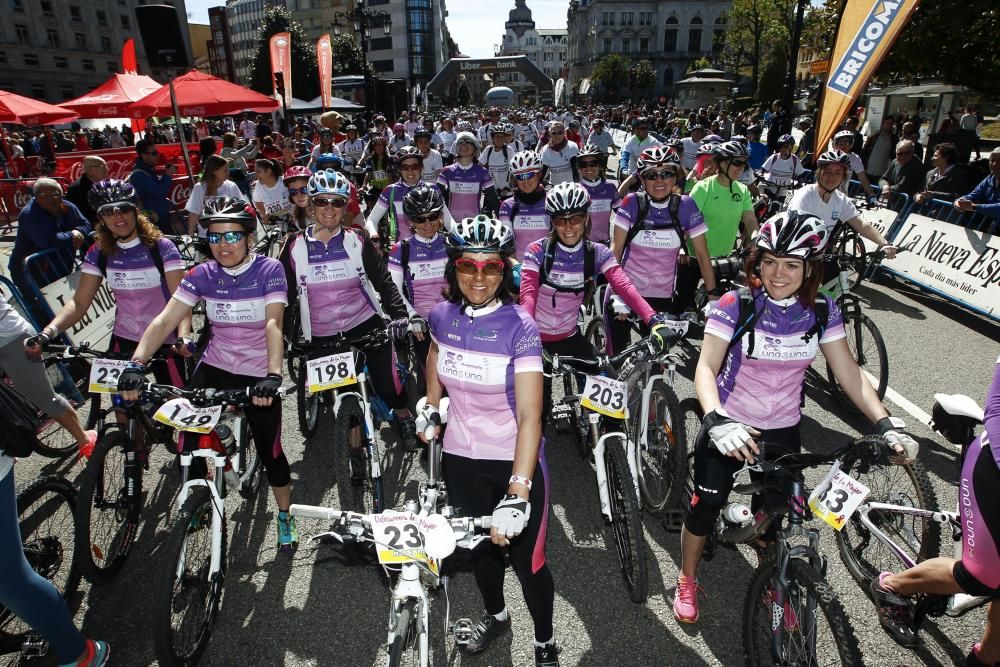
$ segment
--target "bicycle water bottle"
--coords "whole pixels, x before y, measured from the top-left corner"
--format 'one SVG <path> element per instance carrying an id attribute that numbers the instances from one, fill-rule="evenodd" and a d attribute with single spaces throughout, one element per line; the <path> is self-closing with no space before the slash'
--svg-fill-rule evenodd
<path id="1" fill-rule="evenodd" d="M 730 524 L 739 525 L 745 525 L 751 521 L 753 516 L 751 510 L 745 503 L 734 502 L 727 505 L 722 511 L 721 515 L 724 521 Z"/>

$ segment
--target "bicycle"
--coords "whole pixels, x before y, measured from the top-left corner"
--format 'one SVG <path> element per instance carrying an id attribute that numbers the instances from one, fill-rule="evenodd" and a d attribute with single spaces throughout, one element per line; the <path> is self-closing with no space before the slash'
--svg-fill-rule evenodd
<path id="1" fill-rule="evenodd" d="M 597 360 L 555 355 L 551 357 L 553 375 L 568 378 L 569 388 L 560 402 L 553 406 L 553 419 L 570 421 L 570 431 L 579 438 L 580 453 L 587 457 L 593 456 L 601 513 L 610 525 L 623 574 L 632 602 L 643 603 L 648 595 L 647 566 L 641 512 L 643 506 L 652 513 L 659 513 L 667 506 L 686 474 L 678 464 L 686 463 L 683 434 L 678 431 L 677 400 L 672 391 L 674 360 L 666 350 L 655 356 L 648 339 L 643 339 L 612 357 L 599 352 Z M 576 374 L 587 375 L 583 394 L 578 394 L 572 385 Z M 667 367 L 666 373 L 651 374 L 654 363 Z M 683 334 L 676 332 L 672 344 Z"/>
<path id="2" fill-rule="evenodd" d="M 390 602 L 386 650 L 388 667 L 405 664 L 426 667 L 430 664 L 430 592 L 443 588 L 446 602 L 444 630 L 460 645 L 468 644 L 473 632 L 473 621 L 463 618 L 450 623 L 449 577 L 441 572 L 442 561 L 458 546 L 471 550 L 487 538 L 493 517 L 463 518 L 452 517 L 452 507 L 439 505 L 447 495 L 440 477 L 440 439 L 429 437 L 429 480 L 419 489 L 419 501 L 407 501 L 402 512 L 387 510 L 376 513 L 364 514 L 316 506 L 293 504 L 289 510 L 293 516 L 333 522 L 330 530 L 310 537 L 309 543 L 330 538 L 343 545 L 374 544 L 379 562 L 388 575 L 397 574 Z M 427 434 L 433 436 L 434 425 L 446 423 L 447 398 L 441 400 L 439 423 L 428 425 Z"/>
<path id="3" fill-rule="evenodd" d="M 76 530 L 74 507 L 76 503 L 76 493 L 72 484 L 63 477 L 51 475 L 39 477 L 18 493 L 16 501 L 23 548 L 26 559 L 33 570 L 52 583 L 68 603 L 76 594 L 80 576 L 74 562 L 73 547 Z M 47 642 L 10 611 L 0 605 L 0 655 L 16 653 L 20 662 L 46 657 L 49 648 Z"/>
<path id="4" fill-rule="evenodd" d="M 180 454 L 182 482 L 176 505 L 177 512 L 161 550 L 165 575 L 154 581 L 153 608 L 153 640 L 158 661 L 164 665 L 186 665 L 196 663 L 207 646 L 220 604 L 227 571 L 227 524 L 225 504 L 229 491 L 236 490 L 245 500 L 252 501 L 260 489 L 261 467 L 242 408 L 250 404 L 250 389 L 224 390 L 205 388 L 186 390 L 167 385 L 148 383 L 142 389 L 145 395 L 172 399 L 162 404 L 153 418 L 177 430 L 199 434 L 197 448 Z M 195 459 L 206 463 L 205 478 L 190 479 L 191 467 Z M 282 387 L 277 394 L 282 397 L 287 391 Z"/>

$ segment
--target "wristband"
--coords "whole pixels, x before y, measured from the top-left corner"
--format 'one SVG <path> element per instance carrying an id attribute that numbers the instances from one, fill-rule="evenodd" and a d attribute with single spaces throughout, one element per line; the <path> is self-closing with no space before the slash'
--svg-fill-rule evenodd
<path id="1" fill-rule="evenodd" d="M 876 422 L 875 426 L 879 433 L 884 435 L 887 431 L 902 431 L 905 427 L 905 423 L 902 419 L 897 417 L 887 416 Z"/>
<path id="2" fill-rule="evenodd" d="M 532 481 L 526 477 L 516 474 L 512 474 L 509 480 L 508 484 L 520 484 L 524 486 L 530 491 L 532 487 Z"/>
<path id="3" fill-rule="evenodd" d="M 42 329 L 41 333 L 47 335 L 50 340 L 58 337 L 60 332 L 59 332 L 58 328 L 50 324 Z"/>

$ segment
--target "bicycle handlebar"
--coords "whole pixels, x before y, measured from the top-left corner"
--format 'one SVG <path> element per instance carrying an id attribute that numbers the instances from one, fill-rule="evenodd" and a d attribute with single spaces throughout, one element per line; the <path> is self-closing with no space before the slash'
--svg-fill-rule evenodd
<path id="1" fill-rule="evenodd" d="M 182 389 L 172 385 L 152 383 L 146 383 L 138 390 L 160 401 L 170 398 L 185 398 L 200 407 L 219 406 L 240 408 L 249 406 L 252 400 L 251 391 L 253 387 L 247 387 L 243 389 L 226 389 L 210 388 Z M 294 387 L 279 387 L 277 392 L 278 397 L 284 397 L 289 391 L 294 391 Z"/>
<path id="2" fill-rule="evenodd" d="M 381 348 L 390 343 L 391 337 L 388 329 L 377 329 L 359 338 L 349 338 L 342 333 L 336 334 L 333 339 L 320 345 L 313 342 L 295 343 L 290 345 L 289 350 L 290 354 L 305 354 L 317 349 L 334 348 L 345 345 L 361 350 Z"/>

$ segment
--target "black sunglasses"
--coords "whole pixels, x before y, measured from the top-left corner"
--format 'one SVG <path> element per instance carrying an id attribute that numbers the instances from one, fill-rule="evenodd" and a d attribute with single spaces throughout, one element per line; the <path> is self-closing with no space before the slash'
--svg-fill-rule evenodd
<path id="1" fill-rule="evenodd" d="M 585 161 L 579 161 L 579 168 L 589 168 L 596 167 L 600 166 L 600 161 L 594 160 L 589 160 Z"/>
<path id="2" fill-rule="evenodd" d="M 312 201 L 313 206 L 323 208 L 328 206 L 332 206 L 335 208 L 344 208 L 347 204 L 347 200 L 339 198 L 314 198 Z"/>

